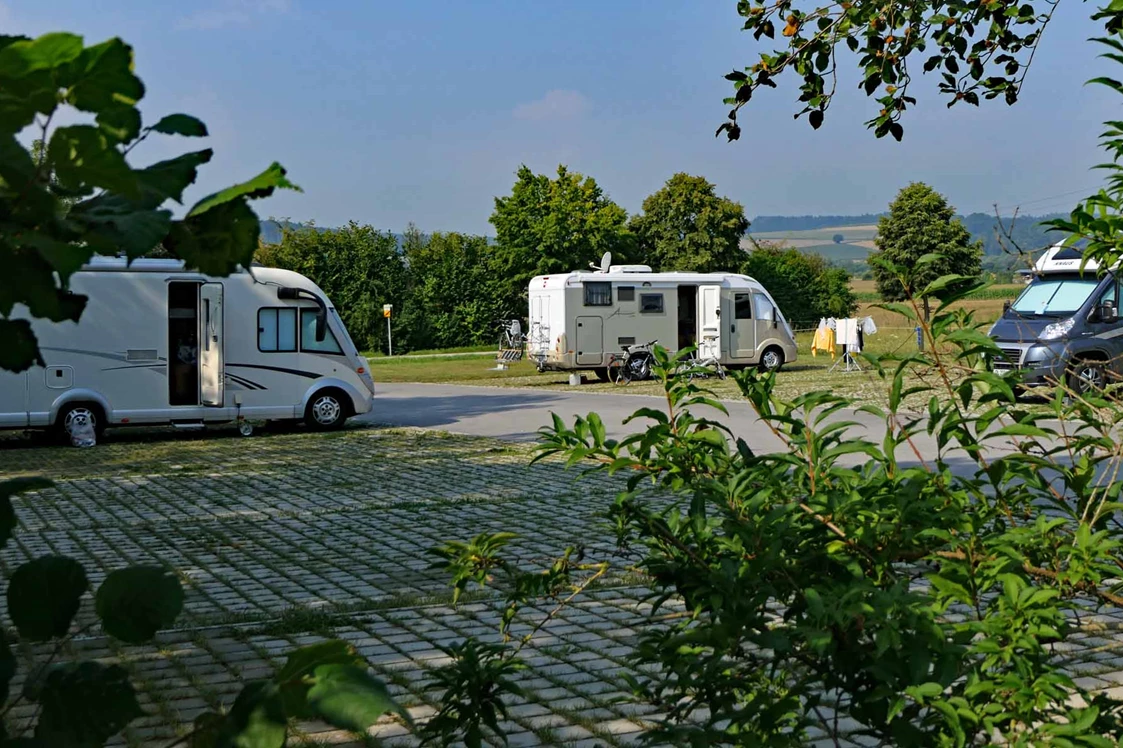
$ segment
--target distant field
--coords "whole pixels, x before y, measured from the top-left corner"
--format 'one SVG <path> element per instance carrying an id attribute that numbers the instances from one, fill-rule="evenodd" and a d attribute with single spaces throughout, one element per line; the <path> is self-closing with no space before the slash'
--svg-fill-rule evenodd
<path id="1" fill-rule="evenodd" d="M 876 225 L 866 225 L 844 226 L 811 230 L 750 233 L 752 239 L 783 244 L 809 254 L 818 254 L 829 260 L 838 262 L 863 261 L 874 247 L 873 240 L 876 235 Z M 835 243 L 833 237 L 840 233 L 844 238 L 841 243 Z M 751 242 L 745 241 L 746 248 L 751 247 Z"/>

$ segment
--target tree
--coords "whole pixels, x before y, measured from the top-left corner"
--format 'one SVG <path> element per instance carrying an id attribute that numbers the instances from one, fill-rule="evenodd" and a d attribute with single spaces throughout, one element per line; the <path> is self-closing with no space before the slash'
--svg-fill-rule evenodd
<path id="1" fill-rule="evenodd" d="M 735 94 L 724 101 L 734 107 L 716 134 L 726 133 L 730 142 L 741 137 L 737 114 L 760 86 L 776 87 L 775 79 L 792 69 L 801 79 L 798 117 L 806 114 L 812 128 L 820 127 L 837 88 L 839 45 L 846 45 L 860 69 L 862 90 L 877 101 L 878 113 L 866 122 L 878 138 L 890 134 L 899 141 L 903 135 L 902 114 L 917 101 L 908 94 L 914 72 L 922 66 L 925 72 L 940 71 L 939 92 L 947 98 L 949 107 L 961 102 L 978 106 L 980 100 L 1000 98 L 1010 105 L 1016 102 L 1037 46 L 1057 4 L 1050 2 L 1030 3 L 1001 0 L 983 3 L 960 0 L 922 0 L 904 5 L 866 0 L 797 8 L 793 0 L 746 0 L 738 3 L 738 13 L 745 18 L 743 26 L 758 41 L 763 37 L 773 39 L 779 26 L 787 46 L 770 52 L 761 51 L 757 62 L 724 76 L 734 84 Z M 1107 19 L 1108 31 L 1118 30 L 1119 10 L 1113 6 L 1095 17 Z"/>
<path id="2" fill-rule="evenodd" d="M 293 226 L 286 222 L 282 227 L 282 241 L 276 245 L 263 245 L 257 258 L 262 264 L 296 271 L 310 278 L 328 295 L 360 351 L 386 349 L 386 334 L 382 305 L 388 303 L 393 304 L 395 318 L 405 314 L 407 305 L 407 272 L 395 235 L 379 231 L 370 226 L 351 222 L 344 228 L 320 230 L 312 222 Z M 404 333 L 399 342 L 406 340 Z"/>
<path id="3" fill-rule="evenodd" d="M 832 236 L 832 241 L 836 244 L 841 244 L 844 240 L 844 235 L 840 233 L 837 233 Z"/>
<path id="4" fill-rule="evenodd" d="M 503 317 L 506 285 L 494 267 L 494 253 L 486 238 L 455 233 L 435 233 L 428 237 L 414 236 L 406 231 L 405 255 L 411 274 L 410 310 L 415 310 L 424 321 L 425 347 L 439 348 L 494 343 L 495 322 Z"/>
<path id="5" fill-rule="evenodd" d="M 222 276 L 250 263 L 259 236 L 258 220 L 248 200 L 269 196 L 278 187 L 296 189 L 276 162 L 253 179 L 202 199 L 177 220 L 165 205 L 181 202 L 184 190 L 195 181 L 198 168 L 211 159 L 211 149 L 195 151 L 136 170 L 125 157 L 152 134 L 200 137 L 208 133 L 203 122 L 185 114 L 171 114 L 144 128 L 137 106 L 146 89 L 133 71 L 133 49 L 117 38 L 87 48 L 80 36 L 56 32 L 36 38 L 0 36 L 0 214 L 0 263 L 6 278 L 0 289 L 0 367 L 18 372 L 43 362 L 28 317 L 58 322 L 79 320 L 87 299 L 68 290 L 69 277 L 95 254 L 137 258 L 159 246 L 204 273 Z M 51 128 L 56 115 L 79 119 L 80 123 Z M 21 136 L 40 143 L 26 149 Z M 26 308 L 26 313 L 13 317 L 17 304 Z"/>
<path id="6" fill-rule="evenodd" d="M 850 288 L 848 275 L 845 270 L 831 266 L 819 255 L 804 253 L 796 249 L 765 242 L 756 242 L 741 266 L 741 271 L 759 281 L 766 287 L 788 319 L 798 326 L 802 323 L 816 323 L 821 317 L 849 317 L 857 307 L 857 300 Z"/>
<path id="7" fill-rule="evenodd" d="M 715 186 L 702 177 L 678 173 L 670 178 L 661 189 L 644 199 L 642 214 L 633 217 L 629 225 L 637 240 L 637 253 L 658 270 L 709 272 L 736 268 L 744 257 L 739 242 L 750 224 L 740 203 L 716 195 Z"/>
<path id="8" fill-rule="evenodd" d="M 944 197 L 927 185 L 917 182 L 903 188 L 891 204 L 889 214 L 879 219 L 877 236 L 874 241 L 877 249 L 870 257 L 880 297 L 886 301 L 900 301 L 917 295 L 931 282 L 944 275 L 955 274 L 975 278 L 981 274 L 981 242 L 972 242 L 970 232 L 954 217 L 955 213 Z M 924 302 L 925 321 L 930 317 L 929 302 L 926 296 Z M 934 261 L 919 262 L 928 255 L 939 255 Z"/>
<path id="9" fill-rule="evenodd" d="M 631 248 L 631 236 L 626 225 L 627 213 L 606 196 L 593 178 L 569 172 L 565 166 L 558 166 L 556 179 L 534 173 L 524 165 L 517 171 L 517 179 L 510 195 L 495 198 L 495 209 L 490 219 L 497 232 L 496 268 L 508 285 L 503 316 L 522 316 L 525 311 L 525 295 L 527 282 L 536 275 L 567 272 L 588 267 L 589 262 L 597 262 L 607 250 L 617 257 L 627 257 Z"/>

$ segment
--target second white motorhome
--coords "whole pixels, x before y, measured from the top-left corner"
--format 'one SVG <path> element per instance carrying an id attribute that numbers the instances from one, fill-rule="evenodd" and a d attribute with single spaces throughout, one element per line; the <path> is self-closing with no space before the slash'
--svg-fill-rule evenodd
<path id="1" fill-rule="evenodd" d="M 600 271 L 582 271 L 534 277 L 529 284 L 528 357 L 537 362 L 540 370 L 592 370 L 604 379 L 610 357 L 621 352 L 624 345 L 644 344 L 654 340 L 667 349 L 677 350 L 696 344 L 701 359 L 717 359 L 726 367 L 758 366 L 767 370 L 777 370 L 784 364 L 795 360 L 798 352 L 791 328 L 767 290 L 752 277 L 731 273 L 652 272 L 647 265 L 611 265 L 607 255 Z"/>
<path id="2" fill-rule="evenodd" d="M 71 291 L 89 297 L 79 322 L 31 321 L 45 364 L 19 374 L 0 372 L 0 428 L 56 428 L 65 433 L 77 422 L 88 419 L 99 432 L 107 426 L 154 424 L 196 426 L 242 418 L 256 420 L 304 420 L 311 428 L 339 428 L 348 417 L 369 412 L 375 388 L 366 362 L 359 354 L 330 300 L 312 281 L 293 271 L 259 267 L 220 278 L 185 271 L 182 261 L 138 260 L 129 265 L 117 258 L 96 258 L 69 279 Z"/>

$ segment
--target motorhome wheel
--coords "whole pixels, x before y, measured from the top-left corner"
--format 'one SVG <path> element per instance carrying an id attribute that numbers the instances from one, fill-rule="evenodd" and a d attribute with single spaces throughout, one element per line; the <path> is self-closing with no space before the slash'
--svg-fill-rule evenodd
<path id="1" fill-rule="evenodd" d="M 762 370 L 769 372 L 778 371 L 784 363 L 784 357 L 781 351 L 775 348 L 769 348 L 762 355 L 760 364 Z"/>
<path id="2" fill-rule="evenodd" d="M 1095 361 L 1081 361 L 1073 363 L 1068 378 L 1068 386 L 1076 395 L 1083 395 L 1090 392 L 1102 390 L 1106 384 L 1106 376 L 1103 364 Z"/>
<path id="3" fill-rule="evenodd" d="M 75 427 L 84 422 L 90 423 L 93 427 L 95 437 L 100 441 L 104 432 L 105 424 L 100 409 L 95 405 L 83 403 L 74 403 L 64 407 L 60 412 L 56 423 L 61 436 L 69 439 Z"/>
<path id="4" fill-rule="evenodd" d="M 329 430 L 341 427 L 347 418 L 344 402 L 340 393 L 334 390 L 326 390 L 317 393 L 311 398 L 306 409 L 305 421 L 308 426 L 317 430 Z"/>

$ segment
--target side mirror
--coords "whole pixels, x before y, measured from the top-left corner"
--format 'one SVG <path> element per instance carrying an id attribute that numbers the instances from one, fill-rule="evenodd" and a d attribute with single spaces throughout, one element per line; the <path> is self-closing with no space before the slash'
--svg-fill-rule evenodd
<path id="1" fill-rule="evenodd" d="M 1100 319 L 1104 322 L 1115 322 L 1118 318 L 1118 314 L 1114 302 L 1110 301 L 1105 301 L 1101 304 L 1100 313 Z"/>
<path id="2" fill-rule="evenodd" d="M 326 315 L 322 309 L 316 314 L 315 329 L 315 341 L 318 343 L 323 342 L 326 337 Z"/>
<path id="3" fill-rule="evenodd" d="M 1010 310 L 1012 303 L 1009 299 L 1003 301 L 1003 312 L 1004 314 Z"/>

